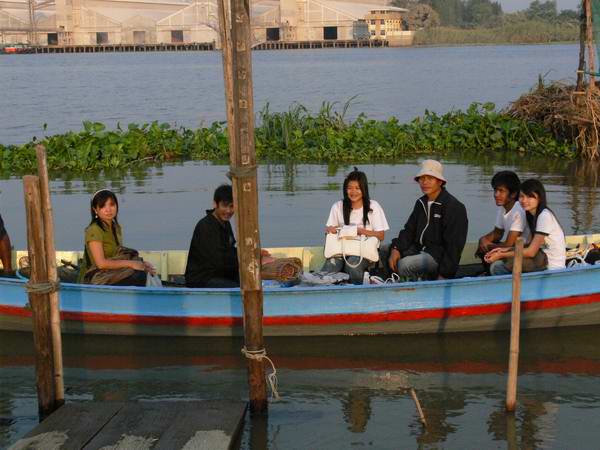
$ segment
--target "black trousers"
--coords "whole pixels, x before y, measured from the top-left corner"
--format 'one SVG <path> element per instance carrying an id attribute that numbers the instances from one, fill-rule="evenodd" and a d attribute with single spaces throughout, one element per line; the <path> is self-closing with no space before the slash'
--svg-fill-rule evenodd
<path id="1" fill-rule="evenodd" d="M 145 287 L 146 285 L 147 273 L 144 271 L 140 271 L 136 270 L 132 275 L 112 285 L 115 286 L 140 286 Z"/>

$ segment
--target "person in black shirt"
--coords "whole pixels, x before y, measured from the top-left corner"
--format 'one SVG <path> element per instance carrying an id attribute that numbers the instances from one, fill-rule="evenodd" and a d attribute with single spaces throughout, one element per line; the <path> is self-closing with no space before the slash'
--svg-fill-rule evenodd
<path id="1" fill-rule="evenodd" d="M 0 259 L 2 263 L 3 268 L 3 272 L 8 273 L 12 273 L 11 244 L 10 239 L 8 234 L 5 228 L 4 223 L 0 215 Z"/>
<path id="2" fill-rule="evenodd" d="M 421 169 L 415 177 L 424 195 L 418 199 L 408 220 L 396 239 L 392 240 L 391 251 L 388 262 L 391 270 L 397 272 L 402 279 L 418 280 L 455 278 L 467 237 L 468 221 L 466 207 L 445 189 L 446 180 L 443 175 L 442 164 L 434 160 L 424 160 Z"/>
<path id="3" fill-rule="evenodd" d="M 231 288 L 240 286 L 236 242 L 230 221 L 234 213 L 232 190 L 231 185 L 222 185 L 215 190 L 213 198 L 214 202 L 213 209 L 206 211 L 206 216 L 197 223 L 193 235 L 190 246 L 185 274 L 186 287 Z"/>

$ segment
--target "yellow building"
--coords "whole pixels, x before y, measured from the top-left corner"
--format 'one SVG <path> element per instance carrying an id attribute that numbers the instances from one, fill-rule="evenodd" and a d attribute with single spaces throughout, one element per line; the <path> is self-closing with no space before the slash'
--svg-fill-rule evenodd
<path id="1" fill-rule="evenodd" d="M 404 18 L 404 14 L 406 10 L 401 11 L 397 8 L 381 8 L 371 10 L 365 17 L 369 28 L 370 38 L 373 40 L 387 40 L 391 46 L 401 46 L 412 45 L 413 37 L 413 32 L 408 31 L 407 23 Z"/>

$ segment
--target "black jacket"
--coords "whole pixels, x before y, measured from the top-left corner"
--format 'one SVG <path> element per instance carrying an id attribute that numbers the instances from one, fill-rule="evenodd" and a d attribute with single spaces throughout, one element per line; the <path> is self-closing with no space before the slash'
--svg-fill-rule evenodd
<path id="1" fill-rule="evenodd" d="M 208 280 L 218 278 L 222 278 L 234 280 L 239 280 L 238 264 L 236 243 L 230 222 L 221 222 L 212 214 L 213 210 L 206 210 L 207 215 L 196 224 L 190 246 L 185 274 L 186 286 L 191 287 L 205 287 Z"/>
<path id="2" fill-rule="evenodd" d="M 399 236 L 392 241 L 392 248 L 399 250 L 402 257 L 417 254 L 422 251 L 429 253 L 439 265 L 438 274 L 446 278 L 452 278 L 456 275 L 461 255 L 465 245 L 468 228 L 468 220 L 465 206 L 453 196 L 444 189 L 440 193 L 428 211 L 428 199 L 426 195 L 418 199 L 410 216 Z"/>

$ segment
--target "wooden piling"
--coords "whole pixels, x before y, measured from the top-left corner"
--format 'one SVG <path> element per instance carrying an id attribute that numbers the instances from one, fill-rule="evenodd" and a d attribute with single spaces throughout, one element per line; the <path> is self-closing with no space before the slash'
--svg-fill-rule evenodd
<path id="1" fill-rule="evenodd" d="M 426 419 L 419 401 L 415 390 L 411 386 L 410 390 L 411 396 L 415 404 L 415 406 L 419 415 L 420 419 L 421 422 L 424 427 L 427 427 L 427 424 Z"/>
<path id="2" fill-rule="evenodd" d="M 520 323 L 520 311 L 521 281 L 522 265 L 524 242 L 523 238 L 519 237 L 516 242 L 512 276 L 512 297 L 511 320 L 510 349 L 506 401 L 506 412 L 515 412 L 516 402 L 517 379 L 518 369 L 519 347 Z"/>
<path id="3" fill-rule="evenodd" d="M 263 311 L 263 295 L 260 268 L 260 241 L 258 217 L 258 189 L 256 175 L 256 161 L 254 135 L 253 89 L 251 60 L 250 13 L 249 0 L 231 0 L 229 9 L 224 0 L 219 0 L 219 15 L 221 34 L 228 126 L 228 133 L 230 141 L 230 175 L 232 179 L 235 209 L 237 217 L 238 255 L 242 297 L 243 295 L 245 345 L 248 358 L 248 378 L 250 394 L 250 411 L 255 414 L 266 412 L 268 407 L 264 363 L 260 356 L 264 351 L 262 323 Z"/>
<path id="4" fill-rule="evenodd" d="M 58 283 L 55 243 L 54 238 L 54 233 L 53 210 L 51 204 L 46 152 L 44 145 L 38 144 L 36 148 L 40 194 L 41 201 L 46 261 L 47 278 L 50 283 Z M 58 292 L 55 290 L 49 293 L 50 313 L 50 322 L 52 337 L 53 359 L 53 374 L 57 407 L 64 404 L 64 386 L 62 352 L 61 324 Z"/>
<path id="5" fill-rule="evenodd" d="M 45 246 L 43 242 L 44 236 L 40 196 L 39 177 L 29 175 L 23 178 L 27 228 L 28 253 L 31 271 L 30 280 L 29 298 L 32 314 L 35 354 L 36 382 L 38 400 L 38 410 L 41 421 L 60 406 L 56 401 L 56 392 L 54 378 L 54 358 L 52 346 L 52 337 L 49 293 L 42 293 L 41 286 L 48 283 L 48 275 L 46 264 Z"/>
<path id="6" fill-rule="evenodd" d="M 585 64 L 585 59 L 587 28 L 587 16 L 583 7 L 580 16 L 580 32 L 579 39 L 580 37 L 579 48 L 579 60 L 578 65 L 576 87 L 576 91 L 582 91 L 583 87 L 584 80 Z"/>
<path id="7" fill-rule="evenodd" d="M 595 89 L 595 75 L 596 68 L 594 51 L 593 34 L 592 11 L 592 6 L 591 4 L 592 0 L 583 0 L 586 17 L 586 44 L 588 52 L 588 75 L 589 77 L 587 89 L 588 95 L 590 94 L 593 89 Z"/>

